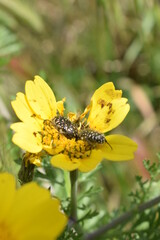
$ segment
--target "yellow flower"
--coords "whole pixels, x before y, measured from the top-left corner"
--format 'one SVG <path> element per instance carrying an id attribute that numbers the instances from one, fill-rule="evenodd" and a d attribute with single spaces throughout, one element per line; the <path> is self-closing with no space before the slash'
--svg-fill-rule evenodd
<path id="1" fill-rule="evenodd" d="M 13 176 L 7 173 L 0 173 L 0 196 L 1 194 L 0 203 L 0 239 L 3 240 L 51 240 L 56 239 L 63 230 L 66 224 L 67 220 L 66 216 L 60 211 L 60 204 L 58 200 L 50 197 L 49 191 L 40 187 L 35 183 L 29 183 L 17 190 L 15 185 L 15 180 Z"/>
<path id="2" fill-rule="evenodd" d="M 34 81 L 27 81 L 25 87 L 25 94 L 18 92 L 16 100 L 12 101 L 12 106 L 17 116 L 22 122 L 12 124 L 11 127 L 15 132 L 12 141 L 23 149 L 31 153 L 38 153 L 43 150 L 52 155 L 51 164 L 56 167 L 71 171 L 77 169 L 84 172 L 89 171 L 96 167 L 98 163 L 104 159 L 115 161 L 129 160 L 134 158 L 134 153 L 137 148 L 137 144 L 127 137 L 119 135 L 110 135 L 105 137 L 103 134 L 118 126 L 125 118 L 130 108 L 126 98 L 122 98 L 122 90 L 115 90 L 113 83 L 109 82 L 103 85 L 94 92 L 89 105 L 80 116 L 73 113 L 68 113 L 68 120 L 63 117 L 64 108 L 63 105 L 64 100 L 57 102 L 52 91 L 43 79 L 36 75 Z M 72 132 L 73 128 L 77 129 L 74 136 L 68 135 L 63 133 L 62 129 L 57 129 L 54 120 L 56 115 L 62 125 L 62 120 L 67 121 L 69 121 Z M 91 142 L 90 137 L 94 138 L 97 133 L 102 141 L 100 143 L 97 141 Z M 89 136 L 90 132 L 92 136 Z"/>

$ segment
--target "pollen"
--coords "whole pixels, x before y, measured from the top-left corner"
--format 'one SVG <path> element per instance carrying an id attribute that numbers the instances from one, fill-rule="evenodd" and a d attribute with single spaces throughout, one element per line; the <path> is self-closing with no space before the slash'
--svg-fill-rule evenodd
<path id="1" fill-rule="evenodd" d="M 64 134 L 59 132 L 54 126 L 50 120 L 45 120 L 43 123 L 43 129 L 40 133 L 42 140 L 42 144 L 45 146 L 49 147 L 52 151 L 52 153 L 57 154 L 64 153 L 62 154 L 68 155 L 70 159 L 75 158 L 81 158 L 88 157 L 91 153 L 91 151 L 94 147 L 86 141 L 84 141 L 80 139 L 78 140 L 74 138 L 70 139 L 65 136 Z"/>

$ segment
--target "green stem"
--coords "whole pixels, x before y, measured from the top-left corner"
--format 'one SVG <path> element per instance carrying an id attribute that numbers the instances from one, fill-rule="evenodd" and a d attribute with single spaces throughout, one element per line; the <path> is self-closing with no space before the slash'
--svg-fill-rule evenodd
<path id="1" fill-rule="evenodd" d="M 75 222 L 77 222 L 77 184 L 78 174 L 78 170 L 75 170 L 70 172 L 71 189 L 71 208 L 70 219 Z"/>

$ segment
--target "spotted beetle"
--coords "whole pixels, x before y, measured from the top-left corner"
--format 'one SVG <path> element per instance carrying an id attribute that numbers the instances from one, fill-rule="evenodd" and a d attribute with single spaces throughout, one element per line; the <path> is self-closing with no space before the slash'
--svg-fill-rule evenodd
<path id="1" fill-rule="evenodd" d="M 111 145 L 108 143 L 106 139 L 104 134 L 98 132 L 88 128 L 83 130 L 79 133 L 79 138 L 82 140 L 86 141 L 90 144 L 97 144 L 95 143 L 100 144 L 107 143 L 110 147 L 112 149 Z"/>
<path id="2" fill-rule="evenodd" d="M 84 129 L 86 130 L 82 130 L 79 135 L 80 139 L 83 140 L 87 141 L 91 143 L 97 143 L 101 144 L 105 142 L 105 138 L 104 134 L 102 134 L 93 130 L 89 129 Z"/>
<path id="3" fill-rule="evenodd" d="M 65 117 L 61 116 L 58 116 L 54 117 L 51 121 L 51 122 L 56 129 L 57 129 L 59 133 L 63 134 L 66 138 L 70 139 L 75 138 L 77 139 L 78 137 L 78 130 L 74 123 L 73 123 L 68 119 Z"/>
<path id="4" fill-rule="evenodd" d="M 66 138 L 70 139 L 74 138 L 77 140 L 82 140 L 88 142 L 90 145 L 97 144 L 95 143 L 100 144 L 107 143 L 110 147 L 112 149 L 111 145 L 108 143 L 106 139 L 104 134 L 100 133 L 89 128 L 78 130 L 76 124 L 72 123 L 68 118 L 61 116 L 55 116 L 51 121 L 51 122 L 56 129 L 57 129 L 59 133 L 63 134 Z"/>

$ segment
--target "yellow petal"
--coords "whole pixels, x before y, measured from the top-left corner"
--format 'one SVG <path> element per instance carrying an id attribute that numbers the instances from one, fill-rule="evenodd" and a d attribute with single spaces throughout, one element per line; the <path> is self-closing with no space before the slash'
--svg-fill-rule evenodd
<path id="1" fill-rule="evenodd" d="M 63 230 L 65 228 L 67 221 L 67 217 L 61 212 L 60 211 L 60 204 L 56 204 L 59 202 L 58 201 L 57 199 L 52 199 L 52 201 L 46 201 L 40 205 L 35 208 L 34 211 L 35 217 L 34 215 L 31 220 L 30 216 L 28 216 L 28 222 L 25 226 L 25 230 L 26 232 L 24 240 L 32 239 L 36 239 L 36 236 L 38 240 L 50 240 L 57 239 L 57 238 Z M 26 230 L 28 229 L 26 228 L 30 229 L 30 232 Z M 35 235 L 35 238 L 31 237 Z M 35 222 L 37 223 L 35 226 Z"/>
<path id="2" fill-rule="evenodd" d="M 88 119 L 87 121 L 91 129 L 93 129 L 103 133 L 111 130 L 116 127 L 123 121 L 127 114 L 130 108 L 129 104 L 127 104 L 128 99 L 124 98 L 121 98 L 122 92 L 121 90 L 115 90 L 114 84 L 110 82 L 103 85 L 98 89 L 96 90 L 91 99 L 91 108 Z"/>
<path id="3" fill-rule="evenodd" d="M 107 142 L 111 145 L 111 147 L 107 144 L 108 143 L 99 146 L 99 150 L 100 148 L 103 154 L 103 157 L 107 159 L 108 160 L 117 161 L 130 160 L 134 159 L 134 153 L 137 149 L 137 145 L 134 141 L 129 138 L 125 136 L 119 135 L 111 135 L 106 137 Z M 112 146 L 112 149 L 111 148 Z"/>
<path id="4" fill-rule="evenodd" d="M 90 156 L 82 159 L 80 161 L 81 163 L 79 167 L 79 170 L 83 172 L 87 172 L 93 170 L 103 159 L 103 153 L 99 150 L 92 150 Z"/>
<path id="5" fill-rule="evenodd" d="M 57 167 L 65 170 L 72 171 L 78 168 L 80 164 L 80 160 L 78 159 L 71 159 L 66 155 L 62 154 L 58 154 L 58 155 L 52 157 L 51 162 L 51 164 L 55 167 Z"/>
<path id="6" fill-rule="evenodd" d="M 32 116 L 34 113 L 30 107 L 29 107 L 26 97 L 23 93 L 19 92 L 18 94 L 17 92 L 16 99 L 17 100 L 12 101 L 11 104 L 18 118 L 22 121 L 23 121 L 27 118 Z"/>
<path id="7" fill-rule="evenodd" d="M 61 99 L 63 100 L 57 102 L 56 105 L 57 103 L 57 109 L 60 115 L 63 116 L 65 108 L 64 107 L 65 98 Z"/>
<path id="8" fill-rule="evenodd" d="M 25 87 L 26 95 L 28 102 L 30 106 L 37 115 L 42 119 L 52 119 L 56 114 L 56 100 L 54 94 L 51 89 L 48 85 L 43 79 L 38 76 L 35 76 L 35 80 L 33 81 L 27 81 Z"/>
<path id="9" fill-rule="evenodd" d="M 49 145 L 43 145 L 43 149 L 48 153 L 51 155 L 56 155 L 64 150 L 64 146 L 60 144 L 55 147 L 52 146 L 52 142 L 51 145 L 47 146 Z"/>
<path id="10" fill-rule="evenodd" d="M 13 176 L 7 173 L 1 173 L 0 176 L 0 196 L 1 194 L 0 201 L 0 222 L 2 221 L 5 216 L 6 215 L 7 215 L 10 210 L 11 205 L 14 198 L 15 192 L 15 180 Z"/>
<path id="11" fill-rule="evenodd" d="M 42 150 L 41 137 L 38 133 L 41 129 L 40 128 L 36 122 L 37 121 L 29 121 L 29 119 L 28 118 L 28 122 L 24 123 L 24 122 L 15 123 L 11 125 L 11 129 L 12 129 L 16 132 L 13 136 L 12 140 L 16 145 L 25 150 L 32 153 L 37 153 L 41 151 Z"/>
<path id="12" fill-rule="evenodd" d="M 31 117 L 26 119 L 25 119 L 23 123 L 25 124 L 23 125 L 22 123 L 22 126 L 26 126 L 28 129 L 29 130 L 33 132 L 35 131 L 36 132 L 41 131 L 41 130 L 43 126 L 43 120 L 38 120 L 37 122 L 37 119 Z M 14 131 L 18 131 L 18 126 L 20 126 L 19 123 L 13 123 L 15 124 L 11 124 L 10 128 L 14 130 Z"/>
<path id="13" fill-rule="evenodd" d="M 52 199 L 48 191 L 44 189 L 39 187 L 36 183 L 29 183 L 20 188 L 17 192 L 13 203 L 13 207 L 9 214 L 9 218 L 10 224 L 16 236 L 22 236 L 19 238 L 25 240 L 32 239 L 49 240 L 54 239 L 58 236 L 65 226 L 67 221 L 66 217 L 60 210 L 60 204 L 58 200 L 54 198 Z"/>
<path id="14" fill-rule="evenodd" d="M 89 104 L 85 109 L 83 113 L 80 115 L 80 119 L 83 119 L 87 114 L 90 110 L 91 108 L 91 104 Z"/>
<path id="15" fill-rule="evenodd" d="M 77 117 L 77 114 L 73 113 L 74 112 L 69 112 L 67 115 L 68 119 L 73 122 L 76 121 Z"/>
<path id="16" fill-rule="evenodd" d="M 91 100 L 96 101 L 98 101 L 100 97 L 105 100 L 108 101 L 115 99 L 121 98 L 122 94 L 122 91 L 120 90 L 115 90 L 114 84 L 111 82 L 106 83 L 104 84 L 95 91 L 91 99 Z"/>

